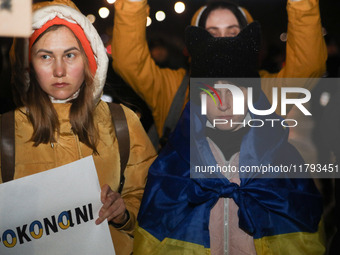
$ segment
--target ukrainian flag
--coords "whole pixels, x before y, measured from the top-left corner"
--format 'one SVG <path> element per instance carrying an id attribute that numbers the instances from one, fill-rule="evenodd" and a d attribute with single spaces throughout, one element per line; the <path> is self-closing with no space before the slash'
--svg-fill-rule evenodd
<path id="1" fill-rule="evenodd" d="M 188 103 L 176 128 L 165 147 L 150 168 L 147 183 L 138 217 L 138 225 L 135 232 L 134 255 L 176 254 L 190 255 L 197 254 L 210 254 L 209 223 L 210 211 L 220 197 L 232 198 L 239 207 L 239 227 L 253 236 L 257 254 L 325 254 L 324 242 L 321 233 L 322 229 L 318 228 L 322 213 L 322 201 L 321 196 L 317 190 L 312 179 L 266 178 L 257 178 L 256 174 L 250 174 L 240 173 L 241 184 L 230 183 L 227 178 L 190 178 L 191 163 L 206 165 L 217 165 L 204 136 L 205 119 L 199 114 L 200 110 L 192 104 L 190 113 L 190 107 Z M 240 166 L 255 165 L 269 163 L 273 165 L 288 164 L 303 164 L 303 160 L 294 147 L 287 142 L 288 136 L 288 130 L 281 127 L 269 129 L 265 128 L 251 128 L 242 140 L 240 156 Z M 262 92 L 259 102 L 253 106 L 257 109 L 270 109 L 270 104 Z M 262 117 L 252 115 L 253 119 Z M 193 125 L 190 130 L 190 118 Z M 277 115 L 268 117 L 281 118 Z"/>

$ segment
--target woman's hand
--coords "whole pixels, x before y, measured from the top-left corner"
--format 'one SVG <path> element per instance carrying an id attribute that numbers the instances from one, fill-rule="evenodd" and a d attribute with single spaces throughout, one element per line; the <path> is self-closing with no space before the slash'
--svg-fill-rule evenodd
<path id="1" fill-rule="evenodd" d="M 111 220 L 114 224 L 121 225 L 125 224 L 128 218 L 124 201 L 120 195 L 119 193 L 112 191 L 112 190 L 109 185 L 106 184 L 102 187 L 101 192 L 101 201 L 103 205 L 99 212 L 99 218 L 94 222 L 98 225 L 100 224 L 106 219 L 110 222 Z"/>

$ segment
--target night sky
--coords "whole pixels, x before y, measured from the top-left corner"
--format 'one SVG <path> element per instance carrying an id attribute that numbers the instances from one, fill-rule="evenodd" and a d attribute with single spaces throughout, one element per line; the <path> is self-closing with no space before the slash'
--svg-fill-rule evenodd
<path id="1" fill-rule="evenodd" d="M 160 33 L 178 37 L 183 39 L 185 29 L 190 23 L 191 17 L 199 7 L 207 3 L 209 0 L 180 0 L 186 5 L 186 9 L 182 14 L 178 14 L 174 11 L 173 7 L 177 0 L 149 0 L 150 10 L 150 15 L 153 19 L 153 23 L 147 29 L 148 34 Z M 287 0 L 231 0 L 234 2 L 246 8 L 252 15 L 254 19 L 260 22 L 262 29 L 264 42 L 269 43 L 275 43 L 284 47 L 284 42 L 280 42 L 279 37 L 281 33 L 286 32 L 287 23 L 286 4 Z M 101 35 L 106 34 L 110 35 L 113 25 L 114 9 L 113 4 L 109 4 L 106 0 L 74 0 L 74 2 L 85 15 L 93 14 L 97 17 L 94 25 Z M 333 35 L 339 43 L 340 41 L 340 0 L 320 0 L 320 5 L 322 22 L 328 33 Z M 100 18 L 98 14 L 98 9 L 104 6 L 110 9 L 110 14 L 108 18 L 104 19 Z M 156 21 L 154 17 L 155 13 L 160 10 L 166 12 L 166 19 L 161 22 Z"/>

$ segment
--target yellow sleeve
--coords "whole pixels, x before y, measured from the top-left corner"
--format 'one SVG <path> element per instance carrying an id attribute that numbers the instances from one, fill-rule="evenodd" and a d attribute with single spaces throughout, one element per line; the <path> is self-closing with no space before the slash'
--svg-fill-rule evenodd
<path id="1" fill-rule="evenodd" d="M 124 199 L 126 208 L 129 212 L 130 216 L 130 220 L 123 226 L 119 229 L 126 231 L 129 235 L 133 235 L 134 230 L 137 217 L 147 178 L 148 170 L 150 166 L 156 157 L 156 152 L 142 126 L 138 117 L 130 109 L 123 107 L 127 119 L 130 138 L 130 156 L 124 173 L 125 177 L 125 181 L 122 192 L 122 198 Z"/>
<path id="2" fill-rule="evenodd" d="M 327 48 L 322 33 L 322 28 L 320 16 L 319 4 L 319 0 L 308 0 L 294 1 L 288 0 L 287 4 L 288 20 L 288 24 L 286 48 L 286 59 L 285 66 L 277 73 L 272 74 L 264 70 L 259 71 L 261 78 L 320 78 L 326 72 Z M 292 84 L 288 82 L 277 83 L 277 80 L 273 85 L 274 79 L 262 79 L 262 89 L 267 96 L 270 102 L 272 101 L 272 87 L 289 87 L 296 86 L 306 88 L 310 90 L 316 85 L 317 79 L 305 79 L 303 83 Z M 277 113 L 280 114 L 280 109 L 278 106 Z"/>
<path id="3" fill-rule="evenodd" d="M 167 116 L 174 97 L 185 75 L 185 69 L 172 70 L 167 68 L 159 68 L 151 57 L 148 47 L 146 37 L 146 20 L 149 13 L 149 7 L 146 0 L 135 2 L 131 2 L 127 0 L 117 0 L 115 4 L 115 10 L 113 34 L 112 45 L 112 64 L 114 69 L 134 90 L 147 104 L 152 112 L 157 129 L 158 134 L 162 134 L 163 126 Z"/>

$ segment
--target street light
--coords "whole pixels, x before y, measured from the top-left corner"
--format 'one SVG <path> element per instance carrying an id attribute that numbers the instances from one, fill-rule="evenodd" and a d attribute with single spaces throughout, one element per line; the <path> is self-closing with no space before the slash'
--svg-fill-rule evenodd
<path id="1" fill-rule="evenodd" d="M 160 22 L 164 20 L 166 16 L 164 12 L 163 11 L 159 11 L 157 12 L 156 12 L 155 16 L 156 20 Z"/>
<path id="2" fill-rule="evenodd" d="M 93 23 L 94 23 L 96 19 L 94 15 L 93 14 L 89 14 L 88 16 L 87 14 L 87 17 L 93 25 Z"/>
<path id="3" fill-rule="evenodd" d="M 103 8 L 100 8 L 98 12 L 101 18 L 103 18 L 103 19 L 108 17 L 110 13 L 109 9 L 105 7 L 101 7 Z"/>
<path id="4" fill-rule="evenodd" d="M 183 12 L 184 12 L 185 8 L 185 4 L 182 2 L 177 2 L 174 6 L 174 10 L 179 14 Z"/>

